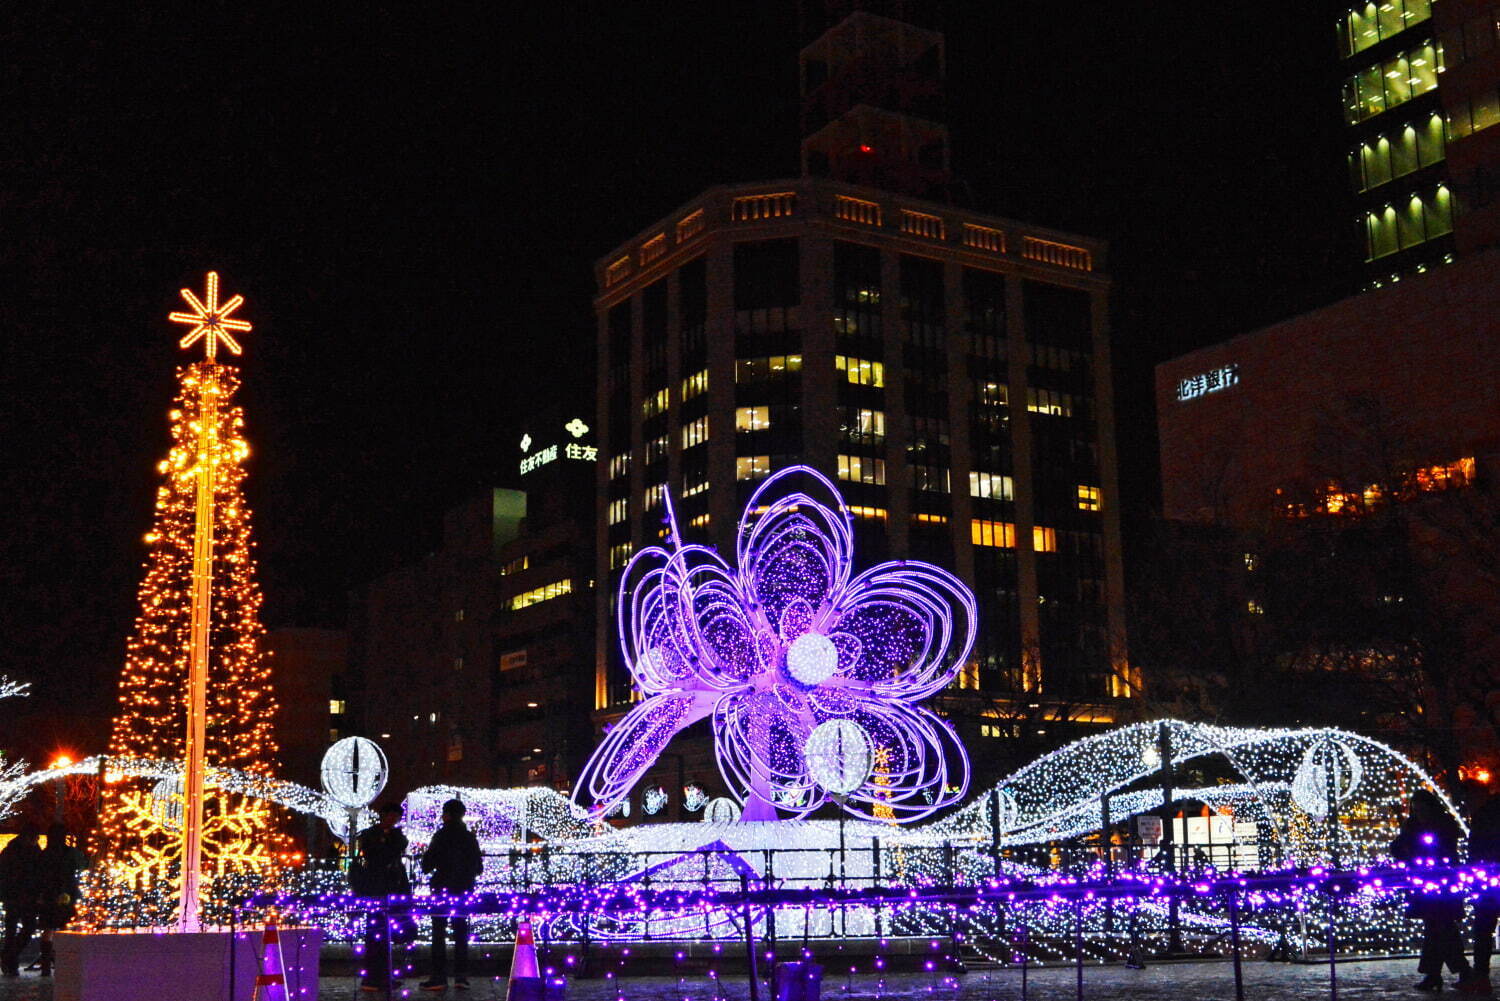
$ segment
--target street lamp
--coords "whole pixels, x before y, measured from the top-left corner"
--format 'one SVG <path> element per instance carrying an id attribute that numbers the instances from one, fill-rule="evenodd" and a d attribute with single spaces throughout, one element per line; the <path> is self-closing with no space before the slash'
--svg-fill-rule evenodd
<path id="1" fill-rule="evenodd" d="M 56 783 L 54 790 L 54 817 L 56 822 L 60 823 L 64 822 L 64 812 L 67 774 L 63 773 L 50 780 Z M 65 769 L 74 763 L 72 756 L 66 753 L 59 753 L 50 763 L 49 768 L 55 770 Z"/>

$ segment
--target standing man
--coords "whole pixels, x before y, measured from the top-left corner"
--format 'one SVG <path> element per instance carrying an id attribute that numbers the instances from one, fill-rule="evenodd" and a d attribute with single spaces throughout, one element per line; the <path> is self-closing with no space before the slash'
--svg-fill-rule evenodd
<path id="1" fill-rule="evenodd" d="M 409 840 L 397 827 L 404 813 L 400 802 L 390 801 L 380 807 L 377 824 L 358 835 L 356 858 L 350 869 L 350 889 L 359 897 L 387 899 L 393 895 L 410 894 L 411 886 L 404 862 Z M 364 945 L 365 969 L 360 988 L 368 992 L 386 991 L 392 984 L 391 963 L 392 916 L 388 902 L 383 910 L 367 912 Z"/>
<path id="2" fill-rule="evenodd" d="M 459 799 L 451 799 L 443 805 L 443 822 L 420 859 L 423 871 L 431 874 L 430 885 L 435 896 L 458 897 L 471 893 L 482 870 L 482 857 L 476 837 L 462 821 L 467 808 Z M 432 970 L 430 978 L 422 984 L 423 990 L 446 990 L 446 935 L 450 914 L 432 913 Z M 468 990 L 467 968 L 469 937 L 469 919 L 467 913 L 455 912 L 451 916 L 454 935 L 454 987 Z"/>
<path id="3" fill-rule="evenodd" d="M 0 904 L 4 909 L 4 936 L 0 951 L 0 973 L 8 977 L 19 976 L 19 957 L 30 941 L 36 929 L 41 851 L 35 826 L 27 825 L 0 852 Z"/>
<path id="4" fill-rule="evenodd" d="M 1464 953 L 1459 927 L 1464 911 L 1463 898 L 1444 894 L 1425 894 L 1418 891 L 1409 893 L 1407 914 L 1422 920 L 1423 926 L 1418 972 L 1424 976 L 1415 986 L 1416 990 L 1435 993 L 1443 989 L 1442 968 L 1446 964 L 1462 985 L 1472 978 L 1472 970 Z M 1390 853 L 1397 861 L 1447 865 L 1457 864 L 1461 829 L 1438 796 L 1428 789 L 1420 787 L 1410 795 L 1408 817 L 1390 848 Z"/>
<path id="5" fill-rule="evenodd" d="M 1470 833 L 1468 841 L 1469 862 L 1493 866 L 1500 865 L 1500 799 L 1487 784 L 1472 781 L 1464 783 L 1463 790 L 1470 817 Z M 1495 944 L 1497 925 L 1500 920 L 1500 890 L 1486 889 L 1474 898 L 1473 925 L 1473 976 L 1459 985 L 1459 991 L 1489 995 L 1492 990 L 1489 975 L 1491 957 Z"/>

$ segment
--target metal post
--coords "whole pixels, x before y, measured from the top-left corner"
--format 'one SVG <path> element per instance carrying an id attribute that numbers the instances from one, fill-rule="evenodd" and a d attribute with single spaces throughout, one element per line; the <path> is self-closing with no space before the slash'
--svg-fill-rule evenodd
<path id="1" fill-rule="evenodd" d="M 1002 874 L 1001 859 L 1001 848 L 1003 837 L 1003 831 L 1001 825 L 1001 805 L 1000 790 L 998 786 L 991 790 L 991 844 L 993 859 L 994 874 L 997 880 Z"/>
<path id="2" fill-rule="evenodd" d="M 1231 890 L 1228 896 L 1228 908 L 1236 1001 L 1244 1001 L 1244 990 L 1238 902 L 1238 892 Z"/>
<path id="3" fill-rule="evenodd" d="M 1115 874 L 1110 833 L 1112 826 L 1109 791 L 1105 791 L 1100 796 L 1101 814 L 1101 842 L 1104 859 L 1106 877 L 1112 881 Z M 1105 902 L 1105 936 L 1113 934 L 1114 928 L 1114 898 L 1110 895 Z"/>
<path id="4" fill-rule="evenodd" d="M 1022 924 L 1019 930 L 1019 940 L 1021 956 L 1021 1001 L 1027 1001 L 1028 991 L 1029 951 L 1029 930 L 1027 925 Z"/>
<path id="5" fill-rule="evenodd" d="M 881 886 L 882 876 L 881 847 L 879 838 L 872 838 L 872 876 L 871 887 Z M 883 922 L 883 900 L 876 899 L 875 908 L 875 932 L 877 940 L 884 939 Z"/>
<path id="6" fill-rule="evenodd" d="M 1079 1001 L 1083 1001 L 1084 995 L 1084 958 L 1082 928 L 1082 903 L 1080 899 L 1075 897 L 1074 902 L 1074 937 L 1076 980 L 1076 997 Z"/>
<path id="7" fill-rule="evenodd" d="M 1336 944 L 1336 910 L 1331 892 L 1327 897 L 1328 909 L 1327 944 L 1329 960 L 1329 971 L 1330 1001 L 1337 1001 Z"/>
<path id="8" fill-rule="evenodd" d="M 753 918 L 748 897 L 748 877 L 741 874 L 741 887 L 744 898 L 743 914 L 745 925 L 745 941 L 747 952 L 749 983 L 749 995 L 750 1001 L 758 1001 L 759 993 L 758 972 L 753 927 Z"/>
<path id="9" fill-rule="evenodd" d="M 1171 737 L 1168 724 L 1164 721 L 1158 724 L 1157 744 L 1160 761 L 1160 777 L 1163 800 L 1162 809 L 1164 817 L 1162 843 L 1162 849 L 1165 853 L 1165 864 L 1167 872 L 1175 875 L 1177 869 L 1175 853 L 1173 822 L 1171 807 L 1174 798 Z M 1183 952 L 1180 924 L 1180 900 L 1173 894 L 1168 901 L 1168 953 L 1174 954 Z"/>

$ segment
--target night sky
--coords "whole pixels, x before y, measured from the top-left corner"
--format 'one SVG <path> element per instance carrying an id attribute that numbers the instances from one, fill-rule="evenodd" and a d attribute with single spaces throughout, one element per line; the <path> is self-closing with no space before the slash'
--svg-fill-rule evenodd
<path id="1" fill-rule="evenodd" d="M 797 173 L 797 5 L 454 3 L 392 6 L 165 4 L 13 5 L 0 32 L 6 58 L 0 116 L 0 322 L 4 325 L 0 426 L 4 433 L 0 671 L 37 682 L 30 704 L 6 703 L 0 719 L 46 721 L 38 740 L 88 730 L 58 723 L 57 714 L 108 714 L 131 623 L 174 381 L 177 289 L 219 269 L 227 292 L 247 297 L 243 402 L 253 451 L 247 488 L 255 516 L 268 625 L 342 625 L 353 590 L 434 544 L 441 511 L 471 488 L 512 484 L 518 423 L 530 408 L 562 395 L 591 394 L 593 260 L 707 186 Z M 1156 503 L 1150 367 L 1165 358 L 1330 300 L 1350 286 L 1353 251 L 1330 8 L 1322 3 L 1252 5 L 955 3 L 931 18 L 948 32 L 949 115 L 955 167 L 976 208 L 1109 239 L 1117 288 L 1115 325 L 1127 534 Z"/>

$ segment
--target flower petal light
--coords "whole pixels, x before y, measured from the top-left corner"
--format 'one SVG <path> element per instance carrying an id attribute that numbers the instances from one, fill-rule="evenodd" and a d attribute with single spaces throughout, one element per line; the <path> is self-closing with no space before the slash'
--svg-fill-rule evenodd
<path id="1" fill-rule="evenodd" d="M 572 796 L 579 813 L 601 817 L 623 800 L 677 732 L 703 719 L 711 719 L 720 773 L 749 821 L 808 815 L 831 800 L 862 819 L 914 821 L 955 803 L 968 788 L 968 755 L 947 723 L 917 703 L 951 684 L 969 655 L 976 633 L 975 600 L 963 582 L 939 567 L 917 561 L 888 562 L 853 576 L 853 519 L 835 485 L 811 468 L 796 465 L 770 476 L 749 500 L 740 522 L 733 568 L 709 547 L 682 544 L 669 495 L 666 499 L 667 545 L 641 550 L 621 575 L 618 604 L 622 653 L 643 699 L 609 732 L 579 777 Z"/>

